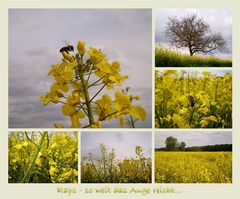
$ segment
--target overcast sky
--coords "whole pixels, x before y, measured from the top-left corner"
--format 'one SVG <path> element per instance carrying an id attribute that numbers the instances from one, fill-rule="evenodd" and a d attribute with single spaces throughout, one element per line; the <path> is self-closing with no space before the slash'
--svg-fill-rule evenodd
<path id="1" fill-rule="evenodd" d="M 168 20 L 169 17 L 176 17 L 179 19 L 193 13 L 195 13 L 207 23 L 209 24 L 213 32 L 218 32 L 222 34 L 228 45 L 228 49 L 227 51 L 223 53 L 216 51 L 213 52 L 213 55 L 224 59 L 232 59 L 232 13 L 231 9 L 194 9 L 190 8 L 192 9 L 156 9 L 154 10 L 155 18 L 155 41 L 156 43 L 160 43 L 167 46 L 169 45 L 164 33 Z"/>
<path id="2" fill-rule="evenodd" d="M 44 95 L 48 90 L 53 81 L 47 74 L 51 65 L 60 62 L 61 56 L 59 49 L 67 44 L 71 44 L 76 45 L 77 40 L 82 40 L 86 42 L 87 46 L 93 46 L 102 49 L 110 61 L 117 60 L 122 64 L 122 74 L 128 74 L 129 78 L 122 87 L 131 86 L 133 94 L 143 96 L 139 104 L 145 107 L 148 113 L 148 118 L 143 122 L 139 123 L 139 127 L 151 127 L 151 75 L 152 52 L 151 9 L 91 9 L 23 9 L 10 9 L 9 12 L 9 127 L 34 128 L 42 128 L 53 127 L 53 122 L 62 122 L 67 128 L 71 125 L 68 117 L 64 117 L 61 113 L 60 107 L 55 104 L 51 104 L 46 107 L 39 101 L 39 96 Z M 115 121 L 107 125 L 111 127 L 118 127 Z"/>
<path id="3" fill-rule="evenodd" d="M 160 132 L 156 132 L 155 137 L 155 148 L 165 147 L 165 141 L 167 137 L 172 136 L 176 138 L 177 138 L 178 142 L 184 142 L 186 143 L 186 147 L 197 146 L 209 145 L 220 144 L 232 144 L 232 132 L 230 131 L 207 131 L 203 132 L 197 131 L 181 131 L 175 132 L 167 131 L 164 131 Z"/>
<path id="4" fill-rule="evenodd" d="M 81 153 L 83 157 L 89 153 L 92 153 L 95 158 L 99 157 L 100 153 L 99 148 L 100 144 L 104 144 L 107 147 L 108 151 L 115 149 L 117 159 L 136 157 L 135 151 L 135 147 L 137 146 L 141 146 L 143 148 L 143 152 L 145 157 L 150 157 L 151 159 L 151 132 L 82 132 L 81 135 Z"/>

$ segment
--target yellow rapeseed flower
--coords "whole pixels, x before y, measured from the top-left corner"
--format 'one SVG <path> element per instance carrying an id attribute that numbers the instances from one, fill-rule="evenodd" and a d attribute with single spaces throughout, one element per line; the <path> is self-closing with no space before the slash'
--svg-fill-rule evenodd
<path id="1" fill-rule="evenodd" d="M 78 41 L 77 48 L 80 55 L 83 56 L 84 55 L 86 51 L 85 46 L 85 42 L 81 41 Z"/>
<path id="2" fill-rule="evenodd" d="M 106 94 L 104 94 L 101 99 L 97 100 L 96 101 L 97 106 L 96 107 L 96 113 L 99 117 L 99 120 L 103 120 L 107 119 L 107 120 L 111 119 L 111 116 L 110 115 L 116 111 L 113 108 L 112 104 L 112 100 L 110 96 Z M 108 116 L 110 117 L 107 117 Z M 105 118 L 106 117 L 108 118 Z"/>
<path id="3" fill-rule="evenodd" d="M 87 53 L 90 57 L 91 64 L 92 63 L 96 65 L 100 63 L 105 57 L 105 55 L 100 51 L 102 50 L 97 50 L 96 48 L 90 47 L 90 48 L 87 52 Z"/>

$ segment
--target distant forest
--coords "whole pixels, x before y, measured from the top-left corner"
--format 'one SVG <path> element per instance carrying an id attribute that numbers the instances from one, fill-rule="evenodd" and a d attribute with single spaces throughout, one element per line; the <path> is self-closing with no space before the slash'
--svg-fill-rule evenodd
<path id="1" fill-rule="evenodd" d="M 218 144 L 212 145 L 198 146 L 186 147 L 186 143 L 184 142 L 178 142 L 177 138 L 170 136 L 166 138 L 165 143 L 165 147 L 161 148 L 158 148 L 154 150 L 157 151 L 232 151 L 232 144 Z"/>
<path id="2" fill-rule="evenodd" d="M 164 147 L 165 148 L 158 148 L 154 150 L 157 151 L 232 151 L 232 144 L 217 144 L 215 145 L 198 146 L 187 147 L 185 148 L 178 148 L 168 149 Z"/>

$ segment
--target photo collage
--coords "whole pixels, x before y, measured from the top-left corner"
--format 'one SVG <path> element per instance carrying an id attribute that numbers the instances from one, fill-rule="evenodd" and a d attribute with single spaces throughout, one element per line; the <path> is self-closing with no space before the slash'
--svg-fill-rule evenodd
<path id="1" fill-rule="evenodd" d="M 108 9 L 59 9 L 30 9 L 10 8 L 8 12 L 8 43 L 9 47 L 8 66 L 8 183 L 68 183 L 72 184 L 99 183 L 145 183 L 149 184 L 166 183 L 232 183 L 232 130 L 233 126 L 232 111 L 232 8 L 202 8 Z"/>

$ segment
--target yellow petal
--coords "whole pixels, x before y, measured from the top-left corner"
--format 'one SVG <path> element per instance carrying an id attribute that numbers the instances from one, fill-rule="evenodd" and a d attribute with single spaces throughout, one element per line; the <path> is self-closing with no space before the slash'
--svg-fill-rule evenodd
<path id="1" fill-rule="evenodd" d="M 97 121 L 95 122 L 89 127 L 94 128 L 102 128 L 102 124 L 101 121 Z"/>
<path id="2" fill-rule="evenodd" d="M 64 86 L 62 86 L 61 90 L 64 92 L 68 92 L 69 87 L 66 83 Z"/>
<path id="3" fill-rule="evenodd" d="M 112 101 L 111 97 L 107 94 L 104 94 L 102 97 L 103 103 L 107 103 L 107 104 L 112 102 Z"/>
<path id="4" fill-rule="evenodd" d="M 140 120 L 144 121 L 146 118 L 146 114 L 147 116 L 145 109 L 139 106 L 132 106 L 130 111 L 130 115 Z"/>
<path id="5" fill-rule="evenodd" d="M 71 63 L 72 62 L 74 62 L 74 58 L 69 54 L 65 52 L 62 52 L 63 57 Z"/>
<path id="6" fill-rule="evenodd" d="M 101 64 L 99 68 L 100 70 L 101 71 L 108 74 L 109 73 L 111 73 L 111 67 L 110 69 L 111 65 L 110 64 L 106 62 L 106 63 Z"/>
<path id="7" fill-rule="evenodd" d="M 116 71 L 118 71 L 120 66 L 120 63 L 117 61 L 113 62 L 112 63 L 112 68 Z"/>
<path id="8" fill-rule="evenodd" d="M 60 87 L 58 83 L 55 83 L 51 86 L 50 91 L 52 93 L 54 93 L 60 89 Z"/>
<path id="9" fill-rule="evenodd" d="M 120 118 L 120 125 L 123 126 L 124 126 L 125 119 L 122 115 Z"/>
<path id="10" fill-rule="evenodd" d="M 83 118 L 86 116 L 84 112 L 80 111 L 78 111 L 77 116 L 82 119 Z"/>
<path id="11" fill-rule="evenodd" d="M 17 149 L 18 149 L 18 150 L 22 148 L 22 144 L 18 144 L 14 147 Z"/>
<path id="12" fill-rule="evenodd" d="M 114 104 L 119 111 L 123 110 L 124 109 L 125 109 L 131 105 L 130 97 L 127 95 L 123 94 L 118 91 L 118 92 L 115 93 L 115 97 L 116 99 L 114 103 Z"/>
<path id="13" fill-rule="evenodd" d="M 63 77 L 64 79 L 68 81 L 73 79 L 74 75 L 73 71 L 72 70 L 68 70 L 64 72 Z"/>
<path id="14" fill-rule="evenodd" d="M 27 145 L 28 147 L 28 142 L 26 141 L 25 141 L 21 144 L 26 147 Z"/>
<path id="15" fill-rule="evenodd" d="M 117 80 L 115 76 L 109 76 L 111 77 L 107 78 L 113 82 L 117 82 Z"/>
<path id="16" fill-rule="evenodd" d="M 78 64 L 78 62 L 76 61 L 74 61 L 72 62 L 68 65 L 69 70 L 70 69 L 74 69 Z"/>
<path id="17" fill-rule="evenodd" d="M 181 99 L 182 104 L 184 107 L 188 107 L 189 105 L 189 101 L 187 97 L 185 96 L 184 95 Z"/>
<path id="18" fill-rule="evenodd" d="M 45 106 L 49 104 L 50 100 L 51 99 L 44 97 L 46 96 L 40 96 L 40 100 L 44 103 Z"/>
<path id="19" fill-rule="evenodd" d="M 78 40 L 77 48 L 80 55 L 83 56 L 84 55 L 86 51 L 85 46 L 85 42 L 79 41 Z"/>
<path id="20" fill-rule="evenodd" d="M 178 114 L 174 114 L 172 118 L 174 122 L 174 124 L 175 124 L 180 128 L 187 128 L 188 127 L 185 123 L 184 119 L 180 116 Z"/>
<path id="21" fill-rule="evenodd" d="M 113 90 L 114 88 L 113 84 L 112 83 L 108 83 L 107 86 L 108 91 L 109 90 Z"/>
<path id="22" fill-rule="evenodd" d="M 76 111 L 74 107 L 69 105 L 63 105 L 62 107 L 62 111 L 64 115 L 68 116 L 73 114 L 77 112 Z"/>
<path id="23" fill-rule="evenodd" d="M 60 84 L 63 84 L 67 81 L 61 76 L 54 76 L 54 78 L 56 81 L 57 82 Z"/>
<path id="24" fill-rule="evenodd" d="M 79 127 L 81 124 L 79 120 L 78 114 L 73 114 L 71 117 L 72 126 L 70 127 L 74 128 Z"/>

